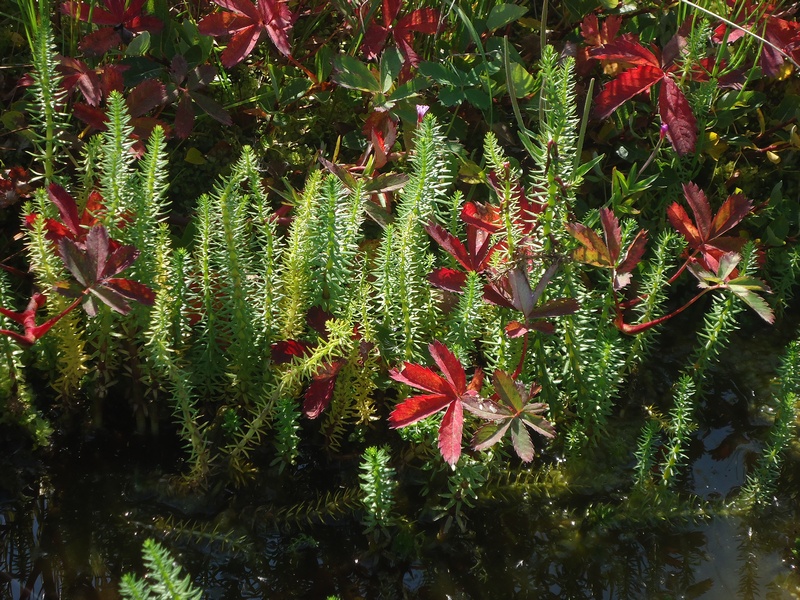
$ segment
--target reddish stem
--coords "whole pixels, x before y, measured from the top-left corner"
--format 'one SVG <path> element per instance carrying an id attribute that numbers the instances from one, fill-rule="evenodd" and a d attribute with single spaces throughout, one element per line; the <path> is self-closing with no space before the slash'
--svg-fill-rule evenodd
<path id="1" fill-rule="evenodd" d="M 622 332 L 630 335 L 634 335 L 643 332 L 664 322 L 678 315 L 688 308 L 704 295 L 710 291 L 720 288 L 724 286 L 715 286 L 704 289 L 684 305 L 673 312 L 656 319 L 643 323 L 635 325 L 629 325 L 623 322 L 623 315 L 618 306 L 617 317 L 614 324 Z"/>

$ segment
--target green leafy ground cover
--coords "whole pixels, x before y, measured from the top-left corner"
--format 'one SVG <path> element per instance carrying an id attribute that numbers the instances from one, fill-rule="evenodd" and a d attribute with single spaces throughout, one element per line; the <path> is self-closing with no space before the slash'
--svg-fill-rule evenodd
<path id="1" fill-rule="evenodd" d="M 205 540 L 236 548 L 247 512 L 253 529 L 311 526 L 311 543 L 330 523 L 357 522 L 370 560 L 410 566 L 430 549 L 432 527 L 443 537 L 474 535 L 485 520 L 519 506 L 573 516 L 614 531 L 687 524 L 710 518 L 758 519 L 786 501 L 796 460 L 798 353 L 791 310 L 798 271 L 798 69 L 800 31 L 791 6 L 750 2 L 657 4 L 368 1 L 66 2 L 60 5 L 20 0 L 3 4 L 2 136 L 3 272 L 0 281 L 0 421 L 9 448 L 49 455 L 98 436 L 181 445 L 183 462 L 170 470 L 160 494 L 181 506 L 205 506 L 157 519 L 147 535 Z M 784 334 L 747 413 L 764 422 L 736 484 L 716 497 L 698 489 L 696 445 L 715 428 L 708 421 L 717 376 L 774 327 Z M 652 373 L 674 338 L 684 340 L 665 384 L 651 388 Z M 128 597 L 148 597 L 163 580 L 125 580 Z M 152 568 L 167 555 L 151 544 L 145 549 Z M 788 594 L 795 581 L 770 582 Z"/>

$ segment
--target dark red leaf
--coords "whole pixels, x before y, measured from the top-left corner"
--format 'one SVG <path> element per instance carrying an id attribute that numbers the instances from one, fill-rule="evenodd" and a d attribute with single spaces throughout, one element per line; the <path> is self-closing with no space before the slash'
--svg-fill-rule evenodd
<path id="1" fill-rule="evenodd" d="M 109 278 L 104 281 L 103 285 L 112 289 L 124 297 L 138 302 L 147 306 L 152 306 L 155 301 L 155 293 L 147 286 L 139 282 L 122 278 Z"/>
<path id="2" fill-rule="evenodd" d="M 468 254 L 466 249 L 461 241 L 439 225 L 434 223 L 430 223 L 424 227 L 428 233 L 436 242 L 465 268 L 469 271 L 475 270 L 473 262 Z"/>
<path id="3" fill-rule="evenodd" d="M 86 123 L 95 130 L 102 131 L 106 130 L 106 125 L 108 118 L 106 114 L 102 109 L 90 106 L 80 103 L 75 103 L 72 108 L 74 116 Z"/>
<path id="4" fill-rule="evenodd" d="M 315 419 L 327 408 L 332 398 L 337 377 L 339 372 L 346 362 L 345 360 L 341 359 L 332 362 L 323 364 L 320 370 L 314 377 L 312 382 L 307 389 L 304 396 L 303 409 L 303 413 L 310 419 Z"/>
<path id="5" fill-rule="evenodd" d="M 665 74 L 660 67 L 644 64 L 626 71 L 613 80 L 609 82 L 595 99 L 595 104 L 593 110 L 595 116 L 599 119 L 605 119 L 623 104 L 637 95 L 648 90 L 655 84 L 665 78 Z"/>
<path id="6" fill-rule="evenodd" d="M 630 273 L 640 261 L 644 253 L 647 240 L 647 230 L 640 230 L 628 248 L 623 259 L 618 265 L 616 269 L 617 273 Z"/>
<path id="7" fill-rule="evenodd" d="M 697 124 L 688 101 L 671 77 L 667 76 L 663 78 L 659 96 L 659 112 L 663 121 L 667 126 L 667 137 L 678 155 L 682 156 L 695 151 L 697 136 Z"/>
<path id="8" fill-rule="evenodd" d="M 80 233 L 80 220 L 78 216 L 77 207 L 74 199 L 68 194 L 64 188 L 56 184 L 51 183 L 48 188 L 48 195 L 50 199 L 57 208 L 61 216 L 62 220 L 69 230 L 77 237 Z"/>
<path id="9" fill-rule="evenodd" d="M 249 55 L 257 44 L 260 38 L 262 31 L 257 25 L 251 25 L 241 30 L 236 32 L 231 38 L 226 48 L 220 57 L 220 60 L 224 67 L 229 69 L 236 65 Z"/>
<path id="10" fill-rule="evenodd" d="M 693 182 L 683 184 L 684 195 L 692 210 L 700 239 L 707 240 L 711 232 L 712 217 L 710 204 L 704 192 Z"/>
<path id="11" fill-rule="evenodd" d="M 453 465 L 457 463 L 461 453 L 461 446 L 463 427 L 463 406 L 461 402 L 452 402 L 448 408 L 442 420 L 439 430 L 439 448 L 443 457 L 448 464 Z"/>
<path id="12" fill-rule="evenodd" d="M 272 344 L 271 349 L 271 358 L 274 363 L 279 364 L 289 363 L 293 357 L 298 357 L 307 356 L 310 352 L 313 346 L 305 342 L 294 340 L 286 340 Z"/>
<path id="13" fill-rule="evenodd" d="M 182 94 L 175 113 L 174 130 L 177 137 L 181 139 L 187 139 L 193 129 L 194 121 L 194 115 L 191 104 L 191 99 L 187 93 Z"/>
<path id="14" fill-rule="evenodd" d="M 635 37 L 630 34 L 626 34 L 618 38 L 590 51 L 590 56 L 595 59 L 625 63 L 630 65 L 650 67 L 661 71 L 661 62 L 659 57 L 652 51 L 644 47 Z"/>
<path id="15" fill-rule="evenodd" d="M 603 229 L 608 253 L 612 264 L 616 264 L 620 254 L 621 232 L 618 219 L 610 208 L 605 207 L 600 209 L 601 224 Z"/>
<path id="16" fill-rule="evenodd" d="M 232 124 L 232 120 L 230 114 L 218 103 L 214 100 L 198 92 L 192 91 L 190 94 L 191 98 L 204 112 L 217 121 L 224 125 L 231 126 Z"/>
<path id="17" fill-rule="evenodd" d="M 154 79 L 146 79 L 140 83 L 128 93 L 126 100 L 126 104 L 132 117 L 139 117 L 166 103 L 168 99 L 165 86 L 161 81 Z"/>

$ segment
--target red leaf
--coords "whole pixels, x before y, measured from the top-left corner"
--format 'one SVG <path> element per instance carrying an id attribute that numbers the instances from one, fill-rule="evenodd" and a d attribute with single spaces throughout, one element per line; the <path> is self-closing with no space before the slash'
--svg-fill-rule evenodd
<path id="1" fill-rule="evenodd" d="M 106 257 L 98 257 L 98 279 L 103 278 L 108 278 L 118 274 L 130 266 L 139 257 L 139 252 L 133 245 L 124 245 L 117 248 Z M 105 232 L 105 228 L 100 225 L 95 225 L 89 235 L 91 236 L 93 231 L 100 229 Z M 104 252 L 108 252 L 108 246 L 107 244 Z M 108 239 L 106 235 L 105 243 L 108 244 Z M 101 259 L 103 267 L 100 271 L 101 262 Z M 87 250 L 89 245 L 87 236 Z"/>
<path id="2" fill-rule="evenodd" d="M 692 210 L 700 239 L 707 240 L 711 232 L 711 224 L 712 220 L 711 211 L 711 207 L 705 194 L 693 181 L 683 185 L 684 195 Z"/>
<path id="3" fill-rule="evenodd" d="M 271 358 L 274 363 L 279 364 L 289 363 L 293 357 L 300 357 L 308 355 L 312 347 L 310 344 L 295 340 L 286 340 L 272 344 L 271 349 Z"/>
<path id="4" fill-rule="evenodd" d="M 648 64 L 644 64 L 626 71 L 613 80 L 609 82 L 595 99 L 594 114 L 599 119 L 605 119 L 624 103 L 639 94 L 646 91 L 666 76 L 660 67 L 655 67 Z"/>
<path id="5" fill-rule="evenodd" d="M 647 230 L 640 230 L 628 248 L 623 259 L 616 268 L 616 273 L 628 273 L 632 271 L 640 261 L 644 253 L 647 240 Z"/>
<path id="6" fill-rule="evenodd" d="M 103 285 L 112 289 L 121 295 L 131 300 L 133 300 L 147 306 L 152 306 L 155 301 L 155 293 L 147 286 L 137 281 L 121 278 L 109 278 L 104 281 Z"/>
<path id="7" fill-rule="evenodd" d="M 696 249 L 702 242 L 702 237 L 694 225 L 683 207 L 675 201 L 667 210 L 667 215 L 670 222 L 675 229 L 684 236 L 690 246 Z"/>
<path id="8" fill-rule="evenodd" d="M 80 233 L 80 222 L 77 211 L 77 206 L 74 199 L 68 194 L 64 188 L 56 184 L 51 183 L 48 188 L 48 195 L 50 199 L 57 208 L 61 216 L 62 220 L 69 230 L 77 237 Z"/>
<path id="9" fill-rule="evenodd" d="M 392 412 L 389 417 L 390 426 L 395 429 L 407 426 L 434 414 L 452 402 L 452 398 L 442 394 L 428 394 L 411 397 L 397 406 Z"/>
<path id="10" fill-rule="evenodd" d="M 635 37 L 630 34 L 626 34 L 612 41 L 590 51 L 590 57 L 597 59 L 625 63 L 637 66 L 648 66 L 656 69 L 661 70 L 661 61 L 652 51 L 644 47 Z"/>
<path id="11" fill-rule="evenodd" d="M 187 139 L 193 129 L 194 119 L 194 114 L 191 105 L 191 100 L 188 94 L 183 93 L 181 96 L 175 115 L 174 127 L 175 135 L 181 139 Z"/>
<path id="12" fill-rule="evenodd" d="M 429 351 L 436 364 L 453 387 L 456 393 L 460 396 L 466 391 L 466 378 L 464 370 L 460 362 L 450 350 L 443 344 L 436 339 L 429 346 Z"/>
<path id="13" fill-rule="evenodd" d="M 667 126 L 667 137 L 678 155 L 683 156 L 695 150 L 697 135 L 697 124 L 688 101 L 671 77 L 666 76 L 663 80 L 659 95 L 659 112 L 663 121 Z"/>
<path id="14" fill-rule="evenodd" d="M 453 465 L 457 463 L 461 453 L 461 446 L 463 426 L 463 406 L 461 402 L 453 402 L 448 408 L 442 420 L 439 430 L 439 448 L 443 457 L 448 464 Z"/>
<path id="15" fill-rule="evenodd" d="M 389 29 L 373 23 L 368 29 L 364 36 L 361 46 L 361 50 L 366 58 L 370 60 L 377 58 L 384 46 L 389 33 Z"/>
<path id="16" fill-rule="evenodd" d="M 428 279 L 431 284 L 441 289 L 456 293 L 462 292 L 467 280 L 467 274 L 463 272 L 448 268 L 441 268 L 432 272 L 428 275 Z"/>
<path id="17" fill-rule="evenodd" d="M 88 35 L 79 43 L 78 48 L 87 55 L 92 56 L 100 56 L 117 47 L 122 43 L 122 39 L 118 31 L 112 28 L 105 27 L 97 30 Z"/>
<path id="18" fill-rule="evenodd" d="M 437 243 L 441 247 L 460 263 L 463 267 L 469 271 L 475 270 L 466 249 L 461 241 L 439 225 L 434 223 L 430 223 L 424 227 L 428 233 Z"/>
<path id="19" fill-rule="evenodd" d="M 711 237 L 718 236 L 728 231 L 737 225 L 753 210 L 753 202 L 740 194 L 735 194 L 728 197 L 715 216 L 710 227 L 710 233 Z"/>
<path id="20" fill-rule="evenodd" d="M 161 81 L 154 79 L 146 79 L 140 83 L 128 93 L 126 100 L 126 104 L 132 117 L 139 117 L 166 103 L 168 99 L 165 86 Z"/>
<path id="21" fill-rule="evenodd" d="M 303 413 L 310 419 L 314 419 L 318 417 L 330 403 L 339 371 L 347 363 L 343 358 L 329 363 L 325 363 L 320 370 L 314 377 L 312 382 L 307 389 L 304 396 L 303 409 Z"/>
<path id="22" fill-rule="evenodd" d="M 618 219 L 610 208 L 605 207 L 600 210 L 601 225 L 603 229 L 607 247 L 611 260 L 612 264 L 616 264 L 618 258 L 620 253 L 621 233 Z"/>
<path id="23" fill-rule="evenodd" d="M 490 233 L 497 233 L 503 228 L 500 214 L 498 208 L 490 204 L 484 204 L 468 202 L 463 205 L 460 217 L 467 224 L 472 225 Z"/>
<path id="24" fill-rule="evenodd" d="M 413 11 L 399 20 L 394 30 L 395 36 L 404 37 L 406 33 L 411 31 L 433 35 L 439 30 L 440 14 L 438 10 L 431 8 L 422 8 Z"/>
<path id="25" fill-rule="evenodd" d="M 453 387 L 452 384 L 434 372 L 429 368 L 413 363 L 406 362 L 401 372 L 395 369 L 390 371 L 389 375 L 394 380 L 408 385 L 415 388 L 439 394 L 448 395 L 452 398 L 456 396 L 456 391 Z"/>
<path id="26" fill-rule="evenodd" d="M 80 103 L 75 103 L 72 108 L 74 116 L 86 123 L 91 127 L 99 131 L 104 131 L 106 128 L 106 123 L 108 119 L 107 115 L 102 109 L 93 107 Z"/>

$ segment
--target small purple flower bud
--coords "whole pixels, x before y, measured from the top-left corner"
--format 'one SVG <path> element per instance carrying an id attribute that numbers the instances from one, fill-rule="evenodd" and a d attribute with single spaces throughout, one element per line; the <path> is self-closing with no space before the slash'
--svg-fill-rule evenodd
<path id="1" fill-rule="evenodd" d="M 662 123 L 660 127 L 660 139 L 664 138 L 668 132 L 668 126 L 666 123 Z"/>
<path id="2" fill-rule="evenodd" d="M 430 107 L 427 105 L 417 105 L 416 107 L 418 120 L 418 124 L 421 124 L 423 119 L 425 115 L 428 111 Z"/>

